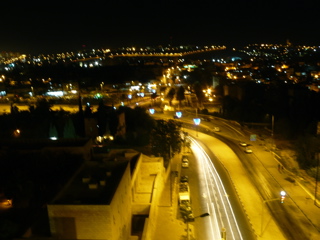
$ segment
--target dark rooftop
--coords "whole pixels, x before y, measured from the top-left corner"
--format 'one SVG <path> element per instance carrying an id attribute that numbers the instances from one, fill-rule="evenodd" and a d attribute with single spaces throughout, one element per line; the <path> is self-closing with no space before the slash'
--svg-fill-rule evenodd
<path id="1" fill-rule="evenodd" d="M 116 162 L 112 161 L 106 162 L 85 162 L 82 166 L 72 179 L 66 186 L 60 194 L 53 200 L 51 204 L 68 204 L 77 205 L 104 204 L 108 205 L 111 201 L 121 179 L 129 162 L 129 161 Z"/>

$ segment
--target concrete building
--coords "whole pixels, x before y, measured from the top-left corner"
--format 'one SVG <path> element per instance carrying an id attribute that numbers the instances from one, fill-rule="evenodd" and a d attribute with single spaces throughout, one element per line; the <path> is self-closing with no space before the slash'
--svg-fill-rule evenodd
<path id="1" fill-rule="evenodd" d="M 96 162 L 86 162 L 83 166 L 71 180 L 60 194 L 48 206 L 48 213 L 51 233 L 53 237 L 61 239 L 108 239 L 112 240 L 121 239 L 129 239 L 131 224 L 131 208 L 129 207 L 131 203 L 130 184 L 130 170 L 128 162 L 124 161 L 119 163 L 115 162 L 100 163 Z"/>
<path id="2" fill-rule="evenodd" d="M 163 165 L 163 159 L 158 157 L 149 157 L 133 150 L 124 149 L 126 150 L 113 150 L 104 156 L 100 155 L 100 160 L 85 162 L 83 165 L 75 174 L 64 188 L 48 206 L 48 214 L 51 234 L 54 239 L 88 239 L 119 240 L 150 239 L 155 226 L 156 206 L 158 200 L 161 192 L 164 186 L 165 172 Z"/>

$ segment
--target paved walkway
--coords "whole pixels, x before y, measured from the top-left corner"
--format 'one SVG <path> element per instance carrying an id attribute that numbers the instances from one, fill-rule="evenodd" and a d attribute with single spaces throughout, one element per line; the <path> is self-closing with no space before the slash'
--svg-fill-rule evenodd
<path id="1" fill-rule="evenodd" d="M 175 185 L 179 179 L 175 175 L 171 175 L 166 182 L 166 184 L 161 196 L 158 207 L 158 219 L 156 227 L 156 232 L 154 236 L 153 240 L 182 240 L 187 239 L 186 224 L 179 217 L 179 212 L 177 206 L 177 194 Z M 172 167 L 173 171 L 179 169 L 177 167 L 181 160 L 181 155 L 179 154 L 172 159 Z"/>

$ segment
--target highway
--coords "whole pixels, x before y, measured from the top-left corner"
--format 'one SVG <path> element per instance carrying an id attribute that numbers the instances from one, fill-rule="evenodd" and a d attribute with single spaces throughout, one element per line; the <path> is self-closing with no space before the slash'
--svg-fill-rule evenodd
<path id="1" fill-rule="evenodd" d="M 241 232 L 232 206 L 229 200 L 229 194 L 226 190 L 223 182 L 210 157 L 195 138 L 190 138 L 191 142 L 191 148 L 195 158 L 199 170 L 198 174 L 199 178 L 199 190 L 201 193 L 201 205 L 207 209 L 203 211 L 210 213 L 209 221 L 204 220 L 205 227 L 201 239 L 219 239 L 224 233 L 227 237 L 227 239 L 238 240 L 244 239 Z M 232 198 L 236 196 L 231 193 Z M 253 238 L 245 238 L 248 239 L 255 239 Z"/>
<path id="2" fill-rule="evenodd" d="M 211 119 L 211 121 L 202 121 L 201 126 L 195 130 L 192 120 L 192 116 L 186 117 L 183 120 L 183 126 L 190 129 L 189 133 L 198 137 L 194 137 L 213 161 L 216 168 L 222 164 L 222 168 L 218 169 L 219 174 L 226 189 L 228 179 L 222 176 L 224 171 L 228 172 L 237 190 L 237 197 L 241 199 L 242 204 L 241 208 L 246 212 L 251 223 L 254 232 L 259 239 L 271 239 L 271 236 L 277 236 L 276 240 L 281 239 L 317 239 L 320 235 L 315 225 L 318 220 L 313 220 L 307 215 L 308 209 L 302 209 L 301 206 L 305 207 L 306 202 L 301 201 L 306 194 L 302 187 L 300 191 L 298 185 L 292 185 L 287 181 L 285 172 L 280 173 L 277 169 L 277 162 L 274 158 L 274 155 L 264 146 L 256 142 L 250 142 L 253 150 L 253 154 L 246 154 L 243 147 L 239 145 L 240 140 L 249 142 L 249 135 L 244 135 L 239 126 L 227 122 Z M 287 193 L 285 203 L 280 202 L 280 192 L 284 190 Z M 198 174 L 208 173 L 210 164 L 205 164 L 205 168 Z M 242 220 L 238 219 L 238 214 L 235 214 L 242 233 L 243 234 Z M 219 126 L 222 132 L 212 132 L 213 126 Z M 297 195 L 295 200 L 290 196 L 295 194 Z M 197 157 L 199 150 L 193 152 Z M 206 201 L 211 202 L 212 197 Z M 233 191 L 227 191 L 228 195 Z M 234 207 L 232 201 L 230 206 Z M 224 225 L 220 224 L 219 229 Z M 219 216 L 220 212 L 215 216 Z M 224 145 L 220 144 L 222 141 Z M 246 237 L 243 239 L 250 239 Z"/>

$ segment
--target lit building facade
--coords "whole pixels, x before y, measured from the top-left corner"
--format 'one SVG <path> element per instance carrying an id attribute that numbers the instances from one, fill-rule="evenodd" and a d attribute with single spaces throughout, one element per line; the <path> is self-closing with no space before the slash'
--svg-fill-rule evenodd
<path id="1" fill-rule="evenodd" d="M 113 150 L 104 156 L 100 154 L 100 160 L 85 162 L 83 166 L 79 169 L 64 188 L 47 207 L 51 234 L 54 239 L 80 239 L 121 240 L 152 239 L 156 224 L 157 208 L 160 194 L 163 189 L 166 176 L 170 173 L 170 169 L 166 172 L 163 163 L 163 158 L 159 157 L 149 157 L 133 150 L 127 149 L 123 150 Z M 137 219 L 142 220 L 143 224 L 136 228 Z"/>
<path id="2" fill-rule="evenodd" d="M 93 162 L 86 163 L 83 167 L 66 187 L 48 207 L 48 212 L 50 228 L 52 237 L 63 239 L 99 239 L 118 240 L 129 239 L 131 232 L 131 213 L 130 172 L 129 163 L 127 162 L 115 163 L 115 162 L 104 164 Z"/>

